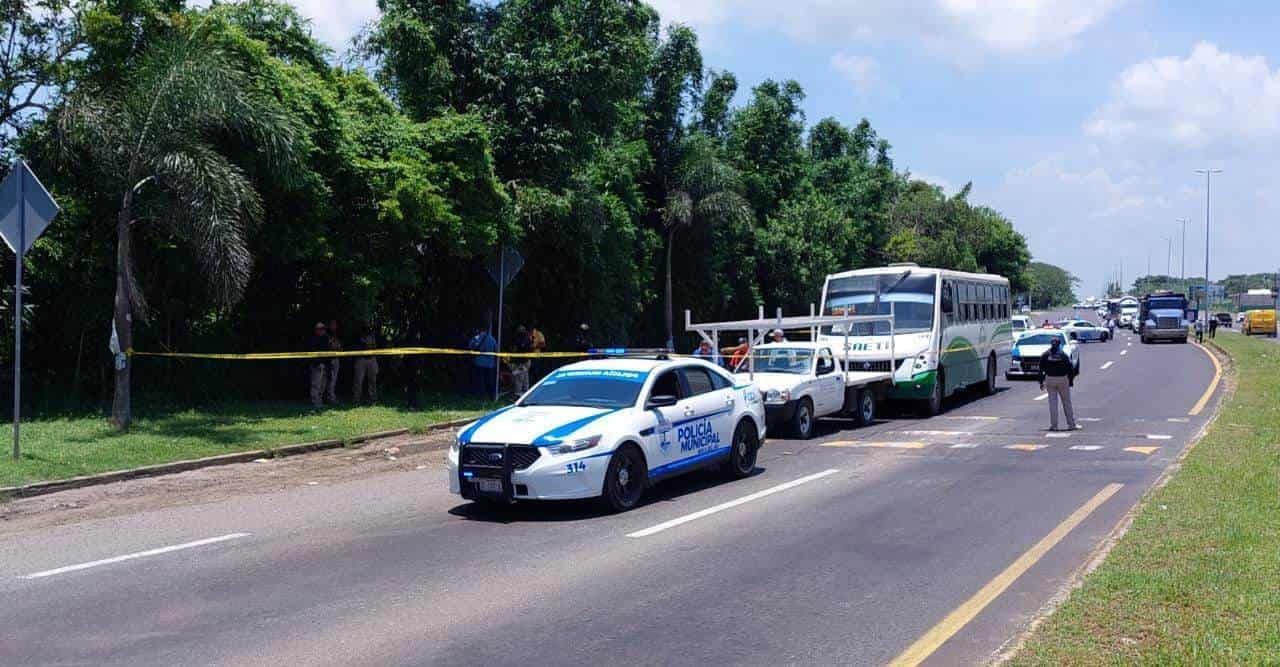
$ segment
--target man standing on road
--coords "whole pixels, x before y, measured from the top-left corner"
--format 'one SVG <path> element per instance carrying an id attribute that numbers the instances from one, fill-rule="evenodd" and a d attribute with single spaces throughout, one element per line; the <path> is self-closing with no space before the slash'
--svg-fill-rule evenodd
<path id="1" fill-rule="evenodd" d="M 713 348 L 710 342 L 703 340 L 693 354 L 694 357 L 703 359 L 718 366 L 722 364 L 717 352 Z"/>
<path id="2" fill-rule="evenodd" d="M 1218 321 L 1216 317 L 1209 317 L 1209 338 L 1212 339 L 1216 337 L 1216 330 L 1218 327 Z"/>
<path id="3" fill-rule="evenodd" d="M 1194 329 L 1196 337 L 1198 343 L 1203 343 L 1204 337 L 1204 327 L 1202 322 L 1198 317 L 1194 324 Z"/>
<path id="4" fill-rule="evenodd" d="M 473 355 L 473 385 L 476 393 L 490 399 L 494 397 L 496 379 L 495 372 L 497 357 L 492 354 L 497 352 L 497 342 L 487 329 L 478 329 L 470 345 L 471 350 L 481 354 Z"/>
<path id="5" fill-rule="evenodd" d="M 327 385 L 326 376 L 329 360 L 321 357 L 310 358 L 308 366 L 309 374 L 309 394 L 312 405 L 316 408 L 323 407 L 324 394 Z M 307 350 L 311 352 L 327 352 L 329 348 L 329 340 L 324 322 L 316 322 L 314 332 L 307 345 Z"/>
<path id="6" fill-rule="evenodd" d="M 1071 390 L 1076 374 L 1076 370 L 1068 355 L 1062 351 L 1061 338 L 1056 336 L 1051 339 L 1050 349 L 1041 355 L 1039 377 L 1040 389 L 1048 393 L 1048 402 L 1050 407 L 1051 431 L 1058 431 L 1058 404 L 1061 399 L 1069 430 L 1078 429 L 1075 419 L 1071 397 Z"/>

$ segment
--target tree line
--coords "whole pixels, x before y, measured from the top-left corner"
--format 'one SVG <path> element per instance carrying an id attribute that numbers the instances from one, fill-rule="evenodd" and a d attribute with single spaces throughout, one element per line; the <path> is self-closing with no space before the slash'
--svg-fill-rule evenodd
<path id="1" fill-rule="evenodd" d="M 706 65 L 692 28 L 663 27 L 654 9 L 637 0 L 380 0 L 381 13 L 342 55 L 312 38 L 309 24 L 286 1 L 248 0 L 198 7 L 179 0 L 2 0 L 13 40 L 0 62 L 2 151 L 28 159 L 64 209 L 29 255 L 29 380 L 45 392 L 100 406 L 132 385 L 193 398 L 222 396 L 222 383 L 260 397 L 298 394 L 297 369 L 283 365 L 221 365 L 140 361 L 121 370 L 107 343 L 113 329 L 123 349 L 239 352 L 297 350 L 316 320 L 376 325 L 386 342 L 462 346 L 468 333 L 495 320 L 496 288 L 484 270 L 485 258 L 504 246 L 517 249 L 527 261 L 507 292 L 504 323 L 537 324 L 556 350 L 585 322 L 599 344 L 690 343 L 673 322 L 686 307 L 703 319 L 744 316 L 761 304 L 806 313 L 828 272 L 897 261 L 1006 275 L 1020 291 L 1034 286 L 1026 241 L 999 211 L 969 202 L 969 186 L 952 195 L 895 168 L 890 144 L 866 120 L 806 119 L 803 87 L 795 80 L 762 80 L 741 93 L 737 76 Z"/>

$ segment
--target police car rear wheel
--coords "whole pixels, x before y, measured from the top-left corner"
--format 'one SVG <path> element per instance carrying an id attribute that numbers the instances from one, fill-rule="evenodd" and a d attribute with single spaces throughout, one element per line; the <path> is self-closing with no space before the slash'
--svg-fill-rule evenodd
<path id="1" fill-rule="evenodd" d="M 807 398 L 800 400 L 796 408 L 792 423 L 792 429 L 796 438 L 802 440 L 808 440 L 812 435 L 814 421 L 812 405 Z"/>
<path id="2" fill-rule="evenodd" d="M 622 512 L 632 509 L 638 504 L 643 493 L 646 472 L 643 460 L 633 447 L 625 446 L 614 453 L 607 470 L 602 497 L 610 509 L 616 512 Z"/>
<path id="3" fill-rule="evenodd" d="M 729 460 L 723 469 L 729 479 L 738 479 L 746 477 L 754 471 L 759 447 L 759 439 L 755 427 L 748 421 L 742 421 L 735 430 Z"/>

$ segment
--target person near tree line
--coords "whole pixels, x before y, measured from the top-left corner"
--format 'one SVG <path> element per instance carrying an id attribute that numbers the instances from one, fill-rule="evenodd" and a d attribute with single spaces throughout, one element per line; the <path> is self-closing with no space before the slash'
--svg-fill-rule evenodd
<path id="1" fill-rule="evenodd" d="M 309 394 L 312 405 L 317 408 L 323 407 L 324 392 L 327 386 L 327 371 L 330 359 L 318 358 L 310 358 L 308 363 L 309 377 Z M 326 326 L 323 322 L 317 322 L 314 327 L 313 334 L 308 341 L 307 352 L 328 352 L 330 344 Z"/>
<path id="2" fill-rule="evenodd" d="M 329 362 L 329 369 L 325 396 L 325 400 L 331 404 L 337 404 L 336 390 L 341 361 L 341 357 L 334 357 Z M 343 351 L 343 346 L 338 331 L 338 323 L 337 319 L 330 319 L 328 327 L 329 350 L 337 352 Z"/>
<path id="3" fill-rule="evenodd" d="M 547 342 L 545 336 L 535 321 L 529 332 L 530 344 L 530 351 L 539 354 L 545 352 L 547 348 Z M 534 382 L 540 379 L 547 365 L 545 360 L 541 358 L 536 358 L 532 360 L 530 368 L 530 381 Z"/>
<path id="4" fill-rule="evenodd" d="M 522 396 L 530 387 L 530 375 L 531 359 L 527 357 L 510 358 L 508 365 L 511 371 L 512 383 L 512 388 L 516 397 Z M 532 351 L 532 339 L 525 326 L 521 325 L 517 327 L 512 350 L 517 353 L 528 353 Z"/>
<path id="5" fill-rule="evenodd" d="M 1197 318 L 1194 324 L 1194 330 L 1196 338 L 1198 343 L 1203 343 L 1204 335 L 1204 326 L 1201 320 Z"/>
<path id="6" fill-rule="evenodd" d="M 480 354 L 474 354 L 472 363 L 473 391 L 482 396 L 493 398 L 495 391 L 497 357 L 491 354 L 497 352 L 497 343 L 493 336 L 485 329 L 477 329 L 469 344 L 469 349 Z"/>
<path id="7" fill-rule="evenodd" d="M 1068 430 L 1074 430 L 1078 428 L 1074 415 L 1071 392 L 1076 374 L 1076 370 L 1069 356 L 1062 349 L 1062 339 L 1055 335 L 1050 342 L 1050 348 L 1041 355 L 1039 367 L 1039 382 L 1041 390 L 1047 392 L 1050 411 L 1050 431 L 1058 431 L 1058 404 L 1061 400 L 1068 425 Z"/>
<path id="8" fill-rule="evenodd" d="M 712 345 L 709 341 L 703 340 L 693 354 L 694 357 L 703 359 L 718 366 L 722 364 L 718 353 L 714 350 Z"/>
<path id="9" fill-rule="evenodd" d="M 1216 337 L 1216 330 L 1218 327 L 1218 321 L 1216 317 L 1211 316 L 1209 319 L 1209 338 L 1212 339 Z"/>
<path id="10" fill-rule="evenodd" d="M 376 356 L 362 356 L 355 359 L 353 365 L 353 389 L 352 393 L 353 401 L 359 403 L 367 388 L 367 399 L 370 404 L 377 403 L 377 379 L 379 368 Z M 365 326 L 361 334 L 352 345 L 351 349 L 361 351 L 378 349 L 378 345 L 376 332 L 373 326 Z"/>

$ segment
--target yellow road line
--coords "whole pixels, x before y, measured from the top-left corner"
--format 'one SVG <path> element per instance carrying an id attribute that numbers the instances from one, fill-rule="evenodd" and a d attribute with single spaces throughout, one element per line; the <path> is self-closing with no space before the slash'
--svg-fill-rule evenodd
<path id="1" fill-rule="evenodd" d="M 1131 452 L 1140 453 L 1145 455 L 1149 455 L 1161 448 L 1157 446 L 1132 446 L 1124 448 L 1124 451 Z"/>
<path id="2" fill-rule="evenodd" d="M 1188 413 L 1189 416 L 1195 416 L 1201 413 L 1214 393 L 1220 381 L 1222 370 L 1220 363 L 1214 354 L 1205 347 L 1197 343 L 1192 343 L 1209 357 L 1213 364 L 1215 369 L 1213 380 L 1197 402 Z"/>
<path id="3" fill-rule="evenodd" d="M 1012 445 L 1004 446 L 1005 449 L 1034 452 L 1047 447 L 1047 445 L 1019 444 Z"/>
<path id="4" fill-rule="evenodd" d="M 976 593 L 953 611 L 890 663 L 891 667 L 913 667 L 924 661 L 975 617 L 1094 511 L 1124 486 L 1120 483 L 1112 483 L 1107 485 Z"/>

